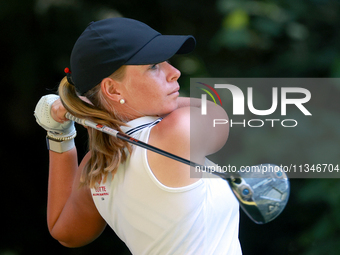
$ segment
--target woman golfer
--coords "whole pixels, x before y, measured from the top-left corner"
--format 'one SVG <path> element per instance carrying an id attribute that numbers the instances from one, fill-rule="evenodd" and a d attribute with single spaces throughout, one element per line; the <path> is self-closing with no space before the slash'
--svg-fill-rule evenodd
<path id="1" fill-rule="evenodd" d="M 227 140 L 228 130 L 225 124 L 213 128 L 212 119 L 227 119 L 225 111 L 212 103 L 207 105 L 207 115 L 201 115 L 201 101 L 179 97 L 178 79 L 181 73 L 166 61 L 175 54 L 191 53 L 195 46 L 195 39 L 191 36 L 170 36 L 162 35 L 143 23 L 128 18 L 113 18 L 91 23 L 77 40 L 72 51 L 70 68 L 59 86 L 59 95 L 46 95 L 36 104 L 35 115 L 38 123 L 46 129 L 50 160 L 47 221 L 50 234 L 63 245 L 69 247 L 83 246 L 97 238 L 108 224 L 135 255 L 192 254 L 199 255 L 242 254 L 238 238 L 239 216 L 239 206 L 227 183 L 219 178 L 202 178 L 196 173 L 192 176 L 190 167 L 176 161 L 128 143 L 88 127 L 89 151 L 79 166 L 74 141 L 76 134 L 74 123 L 64 118 L 67 111 L 76 117 L 88 119 L 126 133 L 135 138 L 169 152 L 205 165 L 206 156 L 219 150 Z"/>

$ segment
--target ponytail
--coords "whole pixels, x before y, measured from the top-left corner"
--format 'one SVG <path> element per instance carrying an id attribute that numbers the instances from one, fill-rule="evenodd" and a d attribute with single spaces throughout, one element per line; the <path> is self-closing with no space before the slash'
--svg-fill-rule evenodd
<path id="1" fill-rule="evenodd" d="M 128 152 L 131 152 L 131 147 L 127 142 L 94 129 L 88 127 L 89 139 L 89 149 L 92 156 L 85 166 L 80 179 L 81 185 L 86 185 L 92 188 L 104 178 L 105 182 L 109 172 L 113 177 L 117 170 L 119 165 L 126 160 Z M 67 111 L 76 117 L 81 118 L 88 119 L 99 124 L 105 125 L 116 130 L 121 131 L 120 126 L 126 125 L 125 124 L 122 119 L 107 102 L 101 91 L 99 84 L 84 95 L 92 103 L 87 103 L 78 96 L 75 87 L 69 83 L 66 77 L 64 77 L 59 86 L 59 95 L 64 106 Z M 118 69 L 116 72 L 121 73 Z"/>

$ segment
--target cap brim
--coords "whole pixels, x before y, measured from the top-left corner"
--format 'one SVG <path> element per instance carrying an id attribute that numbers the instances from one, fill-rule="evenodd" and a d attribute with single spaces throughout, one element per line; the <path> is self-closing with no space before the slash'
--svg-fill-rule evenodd
<path id="1" fill-rule="evenodd" d="M 149 42 L 127 61 L 124 65 L 142 65 L 158 63 L 165 61 L 169 59 L 176 54 L 184 54 L 189 53 L 194 50 L 196 43 L 194 36 L 186 36 L 164 35 L 158 35 Z"/>

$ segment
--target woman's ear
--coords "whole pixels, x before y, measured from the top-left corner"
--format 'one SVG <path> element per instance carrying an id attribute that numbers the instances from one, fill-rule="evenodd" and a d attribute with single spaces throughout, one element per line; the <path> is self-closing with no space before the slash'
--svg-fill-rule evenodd
<path id="1" fill-rule="evenodd" d="M 101 89 L 104 95 L 108 98 L 118 103 L 121 98 L 120 90 L 120 86 L 119 82 L 116 81 L 111 78 L 104 78 L 101 83 Z"/>

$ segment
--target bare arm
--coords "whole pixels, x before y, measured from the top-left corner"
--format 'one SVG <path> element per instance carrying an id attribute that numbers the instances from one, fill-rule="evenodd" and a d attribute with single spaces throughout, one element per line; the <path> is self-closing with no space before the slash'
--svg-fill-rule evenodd
<path id="1" fill-rule="evenodd" d="M 181 123 L 185 126 L 177 130 L 185 130 L 185 127 L 190 127 L 191 148 L 198 149 L 197 153 L 205 156 L 214 153 L 220 149 L 225 143 L 228 137 L 229 133 L 229 125 L 214 125 L 214 119 L 223 119 L 228 120 L 227 114 L 223 108 L 217 105 L 210 101 L 207 101 L 207 114 L 202 116 L 201 111 L 201 99 L 184 97 L 178 97 L 178 109 L 181 114 L 173 114 L 176 120 L 180 121 L 177 123 Z M 170 117 L 171 123 L 173 123 L 174 118 Z M 179 108 L 186 108 L 190 110 L 182 110 Z M 205 138 L 209 137 L 209 139 Z"/>
<path id="2" fill-rule="evenodd" d="M 178 108 L 187 107 L 191 106 L 192 107 L 201 107 L 201 100 L 196 98 L 184 97 L 178 97 Z"/>
<path id="3" fill-rule="evenodd" d="M 69 151 L 60 154 L 52 151 L 49 152 L 50 159 L 49 172 L 48 200 L 47 213 L 47 221 L 49 230 L 52 236 L 65 246 L 72 247 L 77 247 L 85 245 L 89 243 L 99 236 L 107 225 L 98 212 L 94 204 L 90 190 L 87 186 L 80 188 L 80 175 L 83 168 L 90 157 L 90 153 L 86 155 L 78 168 L 77 150 L 74 148 Z M 56 101 L 51 110 L 52 116 L 56 121 L 64 121 L 65 109 Z"/>
<path id="4" fill-rule="evenodd" d="M 48 228 L 51 233 L 66 203 L 72 192 L 72 188 L 78 166 L 77 159 L 77 153 L 75 148 L 71 150 L 61 154 L 50 151 L 49 154 L 49 170 L 48 193 L 47 218 Z"/>
<path id="5" fill-rule="evenodd" d="M 166 151 L 198 163 L 203 164 L 206 156 L 215 152 L 222 148 L 226 141 L 229 133 L 229 125 L 221 125 L 213 126 L 213 119 L 229 119 L 223 108 L 209 101 L 207 103 L 207 115 L 201 115 L 201 99 L 179 98 L 178 108 L 167 116 L 158 124 L 152 129 L 150 134 L 149 143 Z M 148 151 L 148 158 L 150 167 L 158 180 L 167 186 L 174 187 L 182 187 L 193 183 L 198 180 L 190 176 L 190 167 L 178 162 L 158 155 L 152 152 Z"/>

